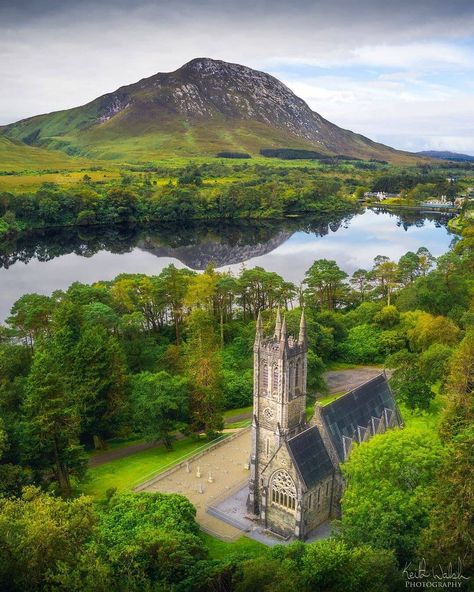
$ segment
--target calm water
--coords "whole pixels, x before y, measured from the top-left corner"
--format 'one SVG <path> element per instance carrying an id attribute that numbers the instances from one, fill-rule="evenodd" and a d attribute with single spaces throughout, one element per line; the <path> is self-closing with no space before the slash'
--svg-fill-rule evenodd
<path id="1" fill-rule="evenodd" d="M 198 224 L 183 226 L 170 225 L 143 229 L 132 227 L 70 229 L 33 233 L 13 241 L 0 252 L 0 321 L 6 318 L 13 303 L 24 293 L 33 292 L 50 294 L 55 290 L 65 288 L 75 281 L 86 283 L 111 279 L 121 273 L 136 273 L 157 274 L 168 264 L 200 270 L 213 261 L 218 268 L 238 272 L 243 264 L 248 268 L 259 266 L 279 273 L 288 280 L 299 283 L 314 260 L 321 258 L 334 259 L 349 274 L 359 267 L 369 268 L 375 256 L 381 254 L 397 259 L 408 250 L 414 251 L 424 245 L 436 256 L 447 251 L 453 237 L 446 228 L 448 217 L 438 214 L 427 215 L 409 214 L 401 216 L 368 210 L 362 213 L 340 218 L 284 221 L 280 223 Z"/>

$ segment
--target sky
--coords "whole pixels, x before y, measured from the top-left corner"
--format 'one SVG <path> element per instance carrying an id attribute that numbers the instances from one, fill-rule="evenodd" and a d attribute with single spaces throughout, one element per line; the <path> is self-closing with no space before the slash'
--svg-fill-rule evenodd
<path id="1" fill-rule="evenodd" d="M 0 125 L 38 114 L 81 105 L 105 93 L 158 72 L 173 71 L 194 57 L 209 57 L 243 64 L 272 74 L 280 79 L 316 111 L 334 123 L 395 147 L 414 151 L 432 149 L 474 153 L 474 0 L 324 0 L 231 0 L 154 0 L 0 0 Z"/>

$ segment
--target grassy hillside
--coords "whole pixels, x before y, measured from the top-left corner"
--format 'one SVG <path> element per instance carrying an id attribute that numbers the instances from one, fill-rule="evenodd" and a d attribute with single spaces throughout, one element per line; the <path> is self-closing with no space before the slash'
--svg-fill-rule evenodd
<path id="1" fill-rule="evenodd" d="M 190 62 L 175 72 L 158 74 L 100 97 L 83 106 L 33 117 L 0 128 L 0 133 L 11 139 L 32 146 L 62 151 L 69 155 L 125 163 L 155 162 L 164 158 L 214 156 L 221 151 L 246 152 L 256 156 L 263 148 L 291 148 L 313 150 L 325 155 L 344 155 L 357 158 L 386 160 L 396 164 L 415 164 L 422 161 L 420 157 L 392 149 L 353 132 L 340 128 L 309 108 L 307 104 L 279 81 L 267 74 L 238 65 L 209 59 L 198 59 Z"/>
<path id="2" fill-rule="evenodd" d="M 84 158 L 73 158 L 60 151 L 43 149 L 26 145 L 9 139 L 0 135 L 0 172 L 17 172 L 26 170 L 31 171 L 51 169 L 62 169 L 73 170 L 92 165 L 91 161 Z"/>

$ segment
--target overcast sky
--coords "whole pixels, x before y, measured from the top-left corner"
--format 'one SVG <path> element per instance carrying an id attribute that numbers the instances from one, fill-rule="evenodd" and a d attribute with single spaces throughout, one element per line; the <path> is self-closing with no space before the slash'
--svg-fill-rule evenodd
<path id="1" fill-rule="evenodd" d="M 124 85 L 161 71 L 172 71 L 194 57 L 210 57 L 244 64 L 277 76 L 322 115 L 337 124 L 399 148 L 412 150 L 445 149 L 474 153 L 474 0 L 344 0 L 309 1 L 219 0 L 176 0 L 168 2 L 148 0 L 0 0 L 0 125 L 32 115 L 77 106 Z"/>

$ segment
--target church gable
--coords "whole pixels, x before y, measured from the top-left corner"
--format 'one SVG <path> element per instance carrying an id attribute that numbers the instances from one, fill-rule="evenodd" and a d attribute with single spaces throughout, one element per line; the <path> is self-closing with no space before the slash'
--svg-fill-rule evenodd
<path id="1" fill-rule="evenodd" d="M 298 473 L 307 490 L 311 489 L 317 484 L 332 474 L 334 470 L 333 464 L 329 456 L 317 427 L 310 427 L 294 437 L 288 440 L 287 445 L 290 455 Z"/>
<path id="2" fill-rule="evenodd" d="M 388 428 L 402 425 L 401 417 L 385 376 L 381 374 L 337 399 L 331 403 L 320 408 L 320 414 L 330 439 L 341 461 L 345 461 L 350 452 L 353 441 L 360 443 L 367 440 L 370 436 L 383 432 Z"/>

